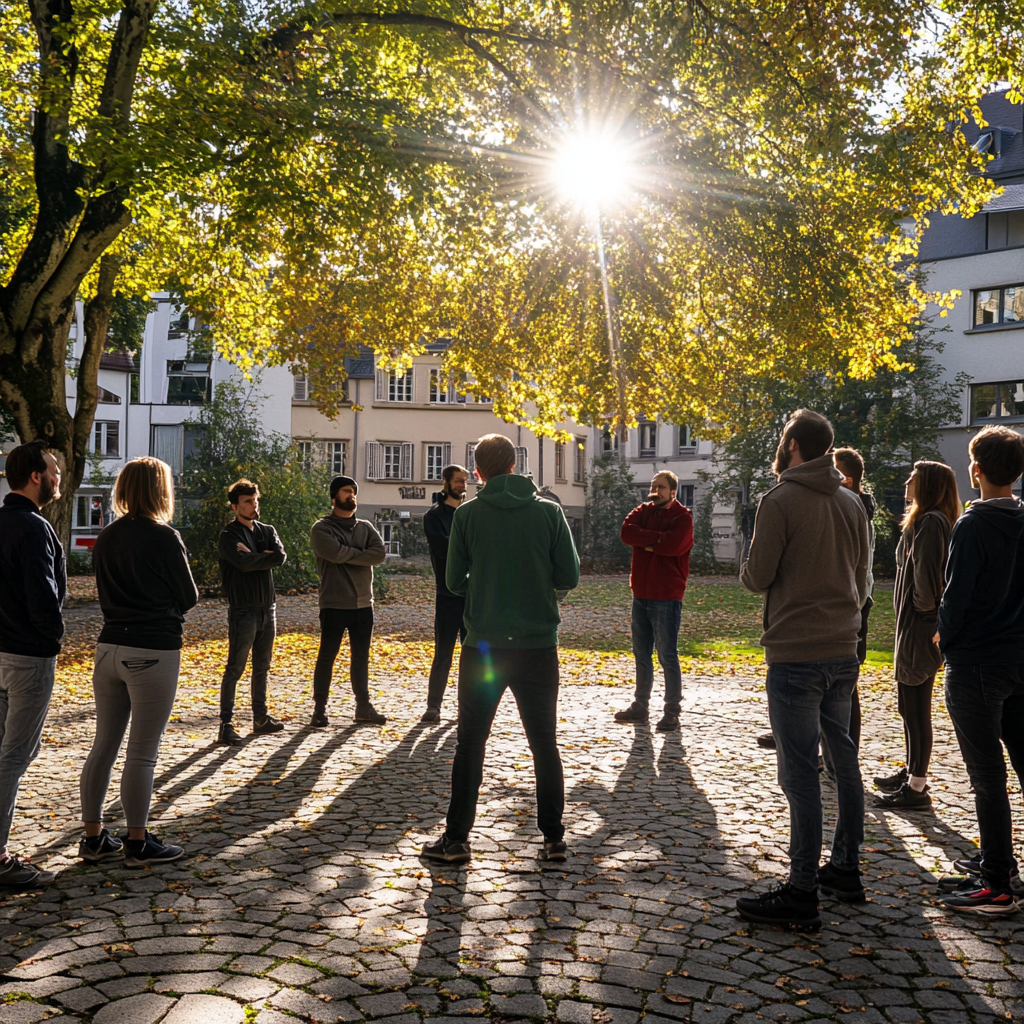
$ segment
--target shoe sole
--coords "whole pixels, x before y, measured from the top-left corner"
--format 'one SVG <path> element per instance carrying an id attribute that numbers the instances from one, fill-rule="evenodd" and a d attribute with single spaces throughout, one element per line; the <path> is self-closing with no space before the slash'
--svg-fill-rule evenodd
<path id="1" fill-rule="evenodd" d="M 812 918 L 797 920 L 781 920 L 777 918 L 771 918 L 746 911 L 737 908 L 737 912 L 740 917 L 748 922 L 771 925 L 782 928 L 790 927 L 795 929 L 820 930 L 822 924 L 820 914 Z"/>
<path id="2" fill-rule="evenodd" d="M 472 860 L 472 854 L 448 856 L 432 854 L 421 852 L 420 856 L 425 859 L 433 862 L 450 864 L 455 863 L 466 863 Z"/>
<path id="3" fill-rule="evenodd" d="M 567 853 L 549 855 L 544 851 L 542 851 L 539 858 L 541 861 L 549 863 L 564 863 L 567 859 Z"/>
<path id="4" fill-rule="evenodd" d="M 820 882 L 819 880 L 818 887 L 821 892 L 845 903 L 856 904 L 865 903 L 867 899 L 866 894 L 863 890 L 853 891 L 844 891 L 830 887 Z"/>
<path id="5" fill-rule="evenodd" d="M 113 851 L 98 855 L 88 855 L 79 851 L 78 858 L 88 863 L 99 863 L 115 861 L 123 861 L 125 857 L 124 849 L 120 851 Z"/>
<path id="6" fill-rule="evenodd" d="M 1015 902 L 1007 906 L 960 906 L 952 905 L 940 901 L 939 905 L 941 908 L 959 912 L 978 913 L 990 916 L 1007 916 L 1016 912 L 1020 909 L 1017 903 Z"/>
<path id="7" fill-rule="evenodd" d="M 168 857 L 136 858 L 129 855 L 125 855 L 124 862 L 127 867 L 144 867 L 148 865 L 171 863 L 186 857 L 186 851 L 182 850 L 182 852 L 176 855 Z"/>
<path id="8" fill-rule="evenodd" d="M 56 875 L 53 873 L 44 873 L 31 880 L 19 882 L 0 881 L 0 888 L 15 892 L 23 891 L 41 886 L 51 884 L 55 879 Z"/>

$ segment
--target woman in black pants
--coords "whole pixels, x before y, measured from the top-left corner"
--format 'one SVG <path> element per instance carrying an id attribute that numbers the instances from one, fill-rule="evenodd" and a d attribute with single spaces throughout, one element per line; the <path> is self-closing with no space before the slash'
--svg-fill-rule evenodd
<path id="1" fill-rule="evenodd" d="M 926 778 L 932 749 L 931 703 L 935 676 L 942 660 L 935 640 L 938 608 L 941 597 L 951 529 L 961 511 L 955 475 L 950 467 L 933 461 L 918 461 L 906 483 L 906 498 L 910 504 L 902 523 L 902 533 L 897 550 L 897 573 L 894 591 L 896 622 L 894 671 L 898 692 L 898 709 L 903 720 L 906 750 L 906 767 L 890 777 L 874 779 L 875 785 L 887 795 L 875 799 L 880 807 L 920 809 L 932 806 Z"/>

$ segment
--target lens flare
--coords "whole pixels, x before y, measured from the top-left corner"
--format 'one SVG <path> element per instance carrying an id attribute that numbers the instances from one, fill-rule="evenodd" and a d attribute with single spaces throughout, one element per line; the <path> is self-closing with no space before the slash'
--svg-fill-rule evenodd
<path id="1" fill-rule="evenodd" d="M 588 208 L 600 208 L 619 201 L 623 198 L 629 186 L 631 166 L 628 151 L 621 141 L 610 135 L 580 135 L 571 138 L 558 150 L 551 167 L 552 183 L 559 194 L 566 199 Z"/>

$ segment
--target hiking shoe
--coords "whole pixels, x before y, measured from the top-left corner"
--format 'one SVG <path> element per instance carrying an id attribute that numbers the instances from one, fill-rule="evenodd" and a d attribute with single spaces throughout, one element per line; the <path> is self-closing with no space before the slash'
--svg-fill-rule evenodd
<path id="1" fill-rule="evenodd" d="M 456 842 L 449 839 L 445 833 L 433 844 L 424 845 L 421 851 L 421 856 L 427 859 L 447 863 L 462 863 L 470 861 L 472 856 L 469 842 Z"/>
<path id="2" fill-rule="evenodd" d="M 284 730 L 284 723 L 268 714 L 255 721 L 252 730 L 252 735 L 263 735 L 276 733 Z"/>
<path id="3" fill-rule="evenodd" d="M 325 710 L 321 709 L 315 709 L 309 724 L 311 728 L 325 728 L 329 725 L 329 721 L 326 715 Z"/>
<path id="4" fill-rule="evenodd" d="M 0 886 L 19 889 L 26 889 L 51 883 L 55 877 L 55 873 L 37 868 L 29 863 L 13 856 L 8 856 L 4 861 L 0 862 Z"/>
<path id="5" fill-rule="evenodd" d="M 768 732 L 757 737 L 756 741 L 758 746 L 767 749 L 776 749 L 777 746 L 775 738 L 772 732 Z"/>
<path id="6" fill-rule="evenodd" d="M 125 865 L 131 867 L 141 867 L 153 864 L 167 863 L 175 861 L 183 857 L 185 853 L 184 849 L 175 845 L 161 843 L 159 839 L 147 831 L 144 840 L 125 839 Z"/>
<path id="7" fill-rule="evenodd" d="M 911 788 L 909 784 L 904 783 L 897 791 L 883 796 L 875 796 L 875 805 L 881 808 L 910 809 L 931 809 L 932 802 L 927 784 L 923 791 L 917 791 Z"/>
<path id="8" fill-rule="evenodd" d="M 759 896 L 742 897 L 736 900 L 736 908 L 741 918 L 751 922 L 816 929 L 820 928 L 821 920 L 818 910 L 817 890 L 800 890 L 786 882 Z"/>
<path id="9" fill-rule="evenodd" d="M 556 841 L 552 842 L 544 841 L 540 859 L 545 861 L 554 862 L 564 862 L 567 857 L 567 844 L 563 841 Z"/>
<path id="10" fill-rule="evenodd" d="M 379 725 L 385 724 L 388 720 L 386 716 L 376 711 L 370 703 L 362 706 L 357 705 L 354 717 L 355 723 L 365 723 Z"/>
<path id="11" fill-rule="evenodd" d="M 222 722 L 219 727 L 217 739 L 217 744 L 224 745 L 240 745 L 243 741 L 241 736 L 239 735 L 230 722 Z"/>
<path id="12" fill-rule="evenodd" d="M 666 712 L 656 726 L 656 731 L 661 732 L 672 732 L 679 730 L 679 719 L 678 714 L 674 714 Z"/>
<path id="13" fill-rule="evenodd" d="M 909 781 L 909 774 L 906 768 L 901 768 L 898 772 L 891 776 L 874 778 L 873 783 L 875 787 L 886 793 L 896 793 Z"/>
<path id="14" fill-rule="evenodd" d="M 440 709 L 431 707 L 428 707 L 421 717 L 420 721 L 424 723 L 436 723 L 440 721 Z"/>
<path id="15" fill-rule="evenodd" d="M 818 869 L 818 887 L 824 893 L 847 903 L 862 903 L 867 900 L 858 869 L 839 869 L 830 862 Z"/>
<path id="16" fill-rule="evenodd" d="M 92 837 L 86 836 L 80 842 L 77 856 L 88 863 L 98 863 L 107 861 L 122 860 L 124 856 L 124 843 L 110 833 L 107 828 L 103 828 L 100 834 Z"/>
<path id="17" fill-rule="evenodd" d="M 615 721 L 622 723 L 641 722 L 647 722 L 649 718 L 649 713 L 648 708 L 640 705 L 636 702 L 633 702 L 630 707 L 622 711 L 616 712 L 614 716 Z"/>
<path id="18" fill-rule="evenodd" d="M 946 895 L 938 900 L 939 906 L 957 911 L 971 911 L 991 915 L 1006 915 L 1016 912 L 1018 905 L 1013 893 L 1008 889 L 998 889 L 990 888 L 987 883 L 979 880 L 980 884 L 978 888 L 969 888 Z"/>

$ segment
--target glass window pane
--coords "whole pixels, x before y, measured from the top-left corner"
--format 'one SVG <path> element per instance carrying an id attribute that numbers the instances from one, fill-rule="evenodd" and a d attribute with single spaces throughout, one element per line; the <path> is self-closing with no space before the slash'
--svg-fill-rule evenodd
<path id="1" fill-rule="evenodd" d="M 975 303 L 974 324 L 978 325 L 998 322 L 999 302 L 999 290 L 986 290 L 975 292 Z"/>
<path id="2" fill-rule="evenodd" d="M 1024 245 L 1024 210 L 1017 210 L 1008 212 L 1008 231 L 1007 244 L 1010 246 L 1017 246 Z"/>
<path id="3" fill-rule="evenodd" d="M 996 385 L 989 384 L 987 385 L 973 386 L 971 390 L 971 418 L 973 422 L 991 420 L 997 415 L 996 404 Z"/>
<path id="4" fill-rule="evenodd" d="M 1006 212 L 1001 213 L 991 213 L 987 215 L 987 249 L 1003 248 L 1007 245 L 1008 229 L 1008 217 Z"/>
<path id="5" fill-rule="evenodd" d="M 1015 286 L 1003 289 L 1004 296 L 1003 307 L 1003 322 L 1016 322 L 1024 320 L 1024 286 Z"/>
<path id="6" fill-rule="evenodd" d="M 1001 394 L 1002 416 L 1020 417 L 1024 416 L 1024 382 L 1014 382 L 1001 385 Z"/>

